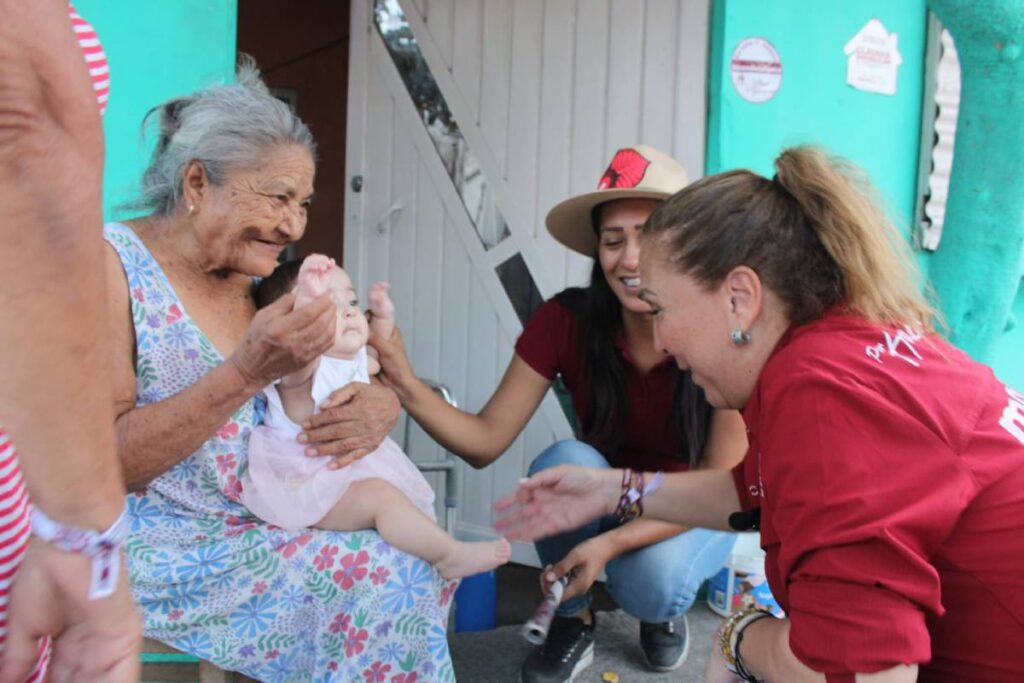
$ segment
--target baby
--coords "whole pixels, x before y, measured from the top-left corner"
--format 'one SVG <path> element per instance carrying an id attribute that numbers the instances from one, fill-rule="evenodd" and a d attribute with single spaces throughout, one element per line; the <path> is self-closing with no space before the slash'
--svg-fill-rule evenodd
<path id="1" fill-rule="evenodd" d="M 290 530 L 311 526 L 343 532 L 375 528 L 389 544 L 434 564 L 445 579 L 455 579 L 492 569 L 509 561 L 510 547 L 506 539 L 469 543 L 455 540 L 434 523 L 433 492 L 425 478 L 390 437 L 369 455 L 337 470 L 328 467 L 330 458 L 305 456 L 303 445 L 297 442 L 300 426 L 333 392 L 353 381 L 369 383 L 369 375 L 380 370 L 377 361 L 368 355 L 366 343 L 370 326 L 381 336 L 389 339 L 394 329 L 393 306 L 384 283 L 375 284 L 370 290 L 371 322 L 361 313 L 351 279 L 331 258 L 313 254 L 301 262 L 293 261 L 280 266 L 257 288 L 257 304 L 264 307 L 288 291 L 293 291 L 297 308 L 328 292 L 338 310 L 334 346 L 318 359 L 265 388 L 267 411 L 264 424 L 253 431 L 249 443 L 248 471 L 242 477 L 241 501 L 255 516 Z"/>

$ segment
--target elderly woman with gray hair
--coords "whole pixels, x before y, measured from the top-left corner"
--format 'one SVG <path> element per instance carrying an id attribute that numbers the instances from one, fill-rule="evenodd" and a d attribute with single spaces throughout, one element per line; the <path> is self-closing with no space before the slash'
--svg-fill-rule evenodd
<path id="1" fill-rule="evenodd" d="M 431 680 L 453 680 L 444 627 L 452 588 L 426 562 L 391 549 L 373 532 L 346 533 L 309 529 L 294 534 L 260 521 L 238 502 L 248 437 L 263 413 L 259 390 L 327 350 L 333 339 L 335 308 L 328 296 L 295 310 L 291 294 L 257 312 L 252 297 L 253 279 L 271 274 L 281 251 L 303 236 L 314 177 L 314 142 L 307 127 L 267 91 L 252 65 L 242 65 L 235 85 L 215 86 L 158 106 L 159 132 L 152 161 L 142 180 L 143 217 L 107 225 L 109 294 L 112 311 L 116 423 L 119 453 L 128 483 L 131 533 L 127 549 L 135 596 L 144 612 L 145 634 L 228 669 L 267 681 L 360 680 L 372 674 Z M 354 383 L 332 396 L 301 437 L 313 457 L 335 457 L 338 467 L 375 449 L 398 417 L 398 402 L 388 388 Z"/>

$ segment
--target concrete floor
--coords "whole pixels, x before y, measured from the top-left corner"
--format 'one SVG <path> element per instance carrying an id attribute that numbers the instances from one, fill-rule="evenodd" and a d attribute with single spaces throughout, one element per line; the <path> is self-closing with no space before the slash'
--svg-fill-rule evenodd
<path id="1" fill-rule="evenodd" d="M 520 627 L 532 614 L 540 599 L 536 569 L 517 565 L 509 565 L 498 570 L 498 628 L 492 631 L 453 634 L 449 642 L 458 683 L 512 683 L 518 680 L 519 667 L 531 648 L 520 636 Z M 691 643 L 690 652 L 682 668 L 674 672 L 659 673 L 648 670 L 644 664 L 639 644 L 639 626 L 637 620 L 620 611 L 602 586 L 595 587 L 594 607 L 598 618 L 594 664 L 576 679 L 578 683 L 600 683 L 604 672 L 616 672 L 621 683 L 698 683 L 702 680 L 712 637 L 722 620 L 710 610 L 701 599 L 688 615 Z"/>

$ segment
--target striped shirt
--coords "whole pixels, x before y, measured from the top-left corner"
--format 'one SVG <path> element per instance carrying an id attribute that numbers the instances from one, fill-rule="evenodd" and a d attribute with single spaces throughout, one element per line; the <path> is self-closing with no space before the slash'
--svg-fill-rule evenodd
<path id="1" fill-rule="evenodd" d="M 0 652 L 6 639 L 7 631 L 7 607 L 14 578 L 26 552 L 30 536 L 30 514 L 31 506 L 18 463 L 14 447 L 5 431 L 0 425 Z M 95 30 L 69 4 L 69 16 L 86 62 L 101 113 L 105 112 L 110 86 L 109 69 L 106 57 Z M 26 683 L 35 683 L 44 680 L 50 653 L 50 640 L 44 637 L 39 644 L 37 663 L 31 675 L 26 679 Z"/>
<path id="2" fill-rule="evenodd" d="M 13 446 L 4 430 L 0 426 L 0 649 L 6 640 L 7 628 L 7 609 L 9 594 L 15 575 L 27 549 L 30 535 L 30 505 Z M 42 681 L 49 655 L 49 639 L 40 641 L 39 658 L 35 669 L 27 681 Z"/>
<path id="3" fill-rule="evenodd" d="M 100 108 L 101 114 L 105 112 L 109 95 L 110 83 L 108 62 L 95 29 L 79 15 L 73 6 L 69 6 L 69 12 L 73 29 L 76 34 L 88 67 L 93 86 Z"/>

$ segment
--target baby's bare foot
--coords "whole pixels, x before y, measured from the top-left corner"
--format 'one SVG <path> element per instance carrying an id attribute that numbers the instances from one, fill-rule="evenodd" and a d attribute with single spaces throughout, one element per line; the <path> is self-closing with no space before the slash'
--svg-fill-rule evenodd
<path id="1" fill-rule="evenodd" d="M 327 292 L 331 283 L 331 275 L 336 265 L 334 259 L 320 254 L 312 254 L 304 259 L 301 265 L 297 279 L 297 294 L 301 294 L 310 299 L 315 298 Z"/>
<path id="2" fill-rule="evenodd" d="M 374 317 L 389 319 L 394 317 L 395 308 L 393 303 L 388 294 L 390 283 L 381 281 L 373 284 L 370 288 L 368 294 L 369 305 Z"/>
<path id="3" fill-rule="evenodd" d="M 510 546 L 507 540 L 503 538 L 494 541 L 480 542 L 469 542 L 455 541 L 453 547 L 446 557 L 437 563 L 437 567 L 444 579 L 448 580 L 460 578 L 491 570 L 508 562 L 510 555 Z"/>

